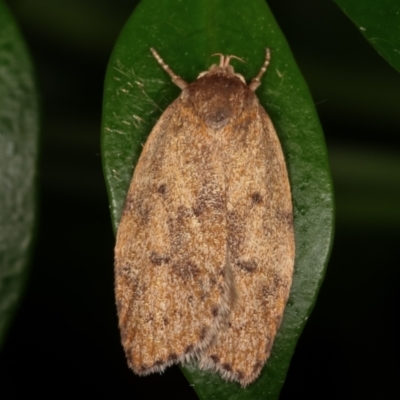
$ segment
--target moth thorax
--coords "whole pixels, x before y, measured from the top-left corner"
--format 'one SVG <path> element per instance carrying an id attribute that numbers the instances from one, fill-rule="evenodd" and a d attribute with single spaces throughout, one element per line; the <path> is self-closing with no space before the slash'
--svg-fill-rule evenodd
<path id="1" fill-rule="evenodd" d="M 198 114 L 207 125 L 214 129 L 219 129 L 224 127 L 231 121 L 239 116 L 243 109 L 243 101 L 246 97 L 246 94 L 249 90 L 245 84 L 238 78 L 234 75 L 228 76 L 223 73 L 211 73 L 200 78 L 189 86 L 189 96 Z"/>

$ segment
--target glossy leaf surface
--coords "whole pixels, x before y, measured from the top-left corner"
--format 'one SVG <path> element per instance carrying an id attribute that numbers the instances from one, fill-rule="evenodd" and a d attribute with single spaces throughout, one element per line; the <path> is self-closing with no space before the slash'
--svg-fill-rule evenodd
<path id="1" fill-rule="evenodd" d="M 396 0 L 381 0 L 377 1 L 373 0 L 335 0 L 344 13 L 349 17 L 368 41 L 378 52 L 385 59 L 396 69 L 400 72 L 400 2 Z"/>
<path id="2" fill-rule="evenodd" d="M 0 1 L 0 345 L 3 340 L 21 295 L 26 277 L 33 235 L 35 215 L 36 165 L 38 141 L 39 122 L 36 90 L 34 84 L 31 62 L 23 40 L 13 19 L 5 5 Z"/>

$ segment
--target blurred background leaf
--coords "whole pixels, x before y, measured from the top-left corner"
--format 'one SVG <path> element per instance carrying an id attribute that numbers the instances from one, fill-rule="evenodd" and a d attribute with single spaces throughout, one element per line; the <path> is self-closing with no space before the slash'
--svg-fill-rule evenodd
<path id="1" fill-rule="evenodd" d="M 38 109 L 38 101 L 33 76 L 31 61 L 24 42 L 13 18 L 7 7 L 0 0 L 0 347 L 5 337 L 10 323 L 18 305 L 27 275 L 33 238 L 36 207 L 36 168 L 39 126 Z"/>
<path id="2" fill-rule="evenodd" d="M 396 0 L 379 0 L 381 1 L 367 0 L 360 1 L 354 0 L 334 0 L 342 10 L 352 21 L 367 40 L 378 52 L 384 58 L 400 73 L 400 3 Z"/>
<path id="3" fill-rule="evenodd" d="M 333 234 L 333 196 L 324 140 L 311 97 L 292 57 L 288 46 L 265 2 L 261 0 L 253 0 L 245 3 L 239 0 L 185 1 L 185 7 L 178 1 L 143 0 L 125 26 L 112 55 L 105 82 L 105 89 L 102 140 L 102 151 L 106 181 L 108 188 L 114 228 L 118 223 L 135 164 L 147 136 L 164 109 L 178 96 L 179 90 L 154 59 L 149 49 L 154 46 L 174 71 L 190 82 L 214 62 L 209 56 L 214 53 L 235 54 L 247 61 L 235 68 L 249 80 L 257 74 L 265 56 L 265 46 L 270 47 L 273 54 L 269 70 L 257 94 L 269 113 L 279 134 L 286 156 L 292 188 L 296 236 L 296 270 L 290 297 L 282 325 L 275 341 L 272 354 L 260 378 L 245 389 L 240 389 L 239 385 L 223 381 L 217 374 L 201 372 L 191 367 L 185 368 L 185 374 L 201 399 L 268 399 L 277 399 L 298 338 L 315 302 L 327 262 Z"/>
<path id="4" fill-rule="evenodd" d="M 85 396 L 117 399 L 136 398 L 156 398 L 165 393 L 173 393 L 176 399 L 198 398 L 177 367 L 169 368 L 164 374 L 138 378 L 127 368 L 119 338 L 113 291 L 113 234 L 111 230 L 107 196 L 101 166 L 99 137 L 103 86 L 106 67 L 113 45 L 136 3 L 130 0 L 53 0 L 51 5 L 45 0 L 7 0 L 29 45 L 38 75 L 43 102 L 42 142 L 40 168 L 40 220 L 39 234 L 27 291 L 0 354 L 1 398 L 26 398 L 37 393 L 50 399 L 61 386 L 65 396 Z M 325 135 L 335 190 L 336 220 L 335 244 L 318 300 L 300 338 L 279 399 L 387 399 L 400 397 L 397 379 L 400 373 L 397 314 L 400 305 L 397 294 L 400 223 L 399 207 L 400 199 L 400 115 L 398 111 L 398 94 L 400 90 L 400 75 L 372 48 L 338 7 L 331 0 L 269 0 L 268 4 L 285 36 L 312 94 Z M 26 367 L 27 360 L 35 360 L 35 368 Z M 81 39 L 77 44 L 76 31 L 79 27 Z M 67 26 L 64 21 L 67 16 L 74 22 Z"/>

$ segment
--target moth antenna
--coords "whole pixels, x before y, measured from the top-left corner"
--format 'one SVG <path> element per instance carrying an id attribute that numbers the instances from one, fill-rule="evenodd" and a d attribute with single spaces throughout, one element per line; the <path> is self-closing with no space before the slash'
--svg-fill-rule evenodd
<path id="1" fill-rule="evenodd" d="M 211 57 L 216 56 L 220 56 L 219 68 L 220 67 L 224 67 L 225 61 L 225 56 L 221 53 L 215 53 L 210 56 Z"/>
<path id="2" fill-rule="evenodd" d="M 226 56 L 221 53 L 215 53 L 210 56 L 220 56 L 220 60 L 219 67 L 224 68 L 226 68 L 229 64 L 231 59 L 236 59 L 244 63 L 246 62 L 241 58 L 234 55 L 232 55 Z"/>
<path id="3" fill-rule="evenodd" d="M 261 78 L 264 74 L 265 73 L 270 62 L 271 55 L 270 54 L 270 49 L 268 48 L 266 48 L 266 55 L 264 63 L 261 68 L 259 72 L 255 78 L 253 78 L 251 82 L 248 86 L 252 91 L 254 91 L 260 86 L 261 82 L 260 83 Z"/>
<path id="4" fill-rule="evenodd" d="M 181 90 L 184 90 L 188 85 L 189 84 L 185 81 L 179 76 L 175 74 L 172 70 L 164 61 L 154 48 L 150 48 L 151 51 L 153 55 L 156 60 L 160 65 L 171 77 L 172 78 L 172 82 L 178 86 Z"/>
<path id="5" fill-rule="evenodd" d="M 236 59 L 244 63 L 246 62 L 241 58 L 237 56 L 233 55 L 228 55 L 230 56 L 226 56 L 224 66 L 225 67 L 229 65 L 231 59 Z"/>

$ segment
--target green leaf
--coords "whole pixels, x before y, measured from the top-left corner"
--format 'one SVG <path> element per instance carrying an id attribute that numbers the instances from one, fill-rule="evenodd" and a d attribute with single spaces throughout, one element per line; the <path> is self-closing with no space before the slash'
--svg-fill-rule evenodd
<path id="1" fill-rule="evenodd" d="M 352 21 L 357 27 L 368 41 L 390 65 L 400 72 L 400 2 L 396 0 L 336 0 L 335 1 L 342 10 Z"/>
<path id="2" fill-rule="evenodd" d="M 27 275 L 27 270 L 34 230 L 36 187 L 36 166 L 38 142 L 38 102 L 33 78 L 32 67 L 24 42 L 16 25 L 9 11 L 4 4 L 0 1 L 0 345 L 3 341 L 21 295 Z"/>
<path id="3" fill-rule="evenodd" d="M 258 380 L 243 390 L 238 384 L 225 382 L 216 374 L 200 371 L 191 366 L 184 367 L 184 373 L 201 399 L 277 399 L 299 336 L 311 311 L 324 275 L 333 236 L 333 194 L 324 139 L 311 97 L 284 38 L 264 0 L 241 1 L 237 0 L 170 0 L 166 1 L 144 0 L 138 6 L 122 32 L 109 63 L 105 83 L 102 135 L 102 149 L 104 172 L 109 195 L 113 226 L 116 231 L 134 167 L 144 142 L 162 112 L 179 94 L 179 90 L 151 56 L 150 47 L 156 48 L 168 65 L 188 82 L 193 81 L 201 71 L 205 71 L 215 60 L 209 56 L 217 52 L 236 55 L 244 59 L 246 63 L 235 62 L 235 69 L 248 80 L 255 76 L 263 63 L 266 46 L 271 49 L 272 59 L 267 73 L 257 94 L 274 122 L 286 156 L 292 188 L 295 219 L 296 249 L 296 261 L 293 285 L 281 328 L 277 336 L 271 356 Z"/>

